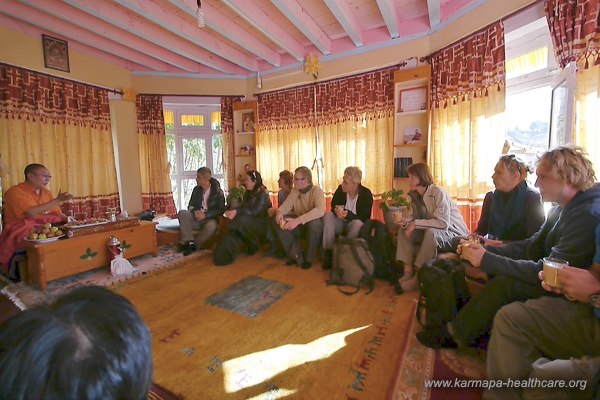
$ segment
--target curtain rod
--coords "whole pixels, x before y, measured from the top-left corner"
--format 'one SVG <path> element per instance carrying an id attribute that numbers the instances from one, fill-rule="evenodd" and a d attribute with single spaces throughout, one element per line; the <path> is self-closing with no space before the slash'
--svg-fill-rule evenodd
<path id="1" fill-rule="evenodd" d="M 227 98 L 229 97 L 233 98 L 238 97 L 244 97 L 244 95 L 237 95 L 209 94 L 176 94 L 154 93 L 138 93 L 139 95 L 156 96 L 161 96 L 166 97 L 170 96 L 177 97 L 223 97 Z"/>
<path id="2" fill-rule="evenodd" d="M 282 89 L 275 89 L 259 93 L 254 93 L 253 96 L 255 97 L 259 95 L 267 94 L 275 92 L 282 92 L 288 90 L 292 90 L 315 86 L 315 85 L 322 84 L 338 80 L 346 79 L 366 74 L 373 73 L 395 67 L 400 67 L 406 65 L 409 60 L 413 59 L 417 59 L 417 57 L 412 57 L 398 63 L 389 65 L 384 67 L 380 67 L 375 69 L 359 72 L 352 74 L 334 78 L 331 78 L 326 80 L 293 86 Z"/>
<path id="3" fill-rule="evenodd" d="M 123 94 L 123 90 L 108 87 L 100 85 L 65 77 L 49 74 L 51 73 L 44 72 L 37 70 L 9 64 L 5 63 L 0 63 L 0 65 L 4 65 L 10 67 L 18 68 L 26 71 L 35 73 L 41 75 L 59 80 L 73 82 L 82 84 L 96 88 L 106 90 L 115 94 Z"/>

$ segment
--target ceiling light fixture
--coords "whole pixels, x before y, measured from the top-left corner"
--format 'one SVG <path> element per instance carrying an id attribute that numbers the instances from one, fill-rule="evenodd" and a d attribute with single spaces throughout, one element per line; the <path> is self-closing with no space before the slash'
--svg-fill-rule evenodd
<path id="1" fill-rule="evenodd" d="M 201 28 L 204 28 L 205 26 L 205 20 L 204 13 L 203 13 L 201 0 L 197 0 L 197 7 L 198 5 L 197 12 L 197 26 Z"/>

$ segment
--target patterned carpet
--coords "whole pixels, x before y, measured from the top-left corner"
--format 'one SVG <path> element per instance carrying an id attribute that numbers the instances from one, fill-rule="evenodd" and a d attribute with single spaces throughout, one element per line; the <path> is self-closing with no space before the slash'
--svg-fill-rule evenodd
<path id="1" fill-rule="evenodd" d="M 134 272 L 128 275 L 116 276 L 111 275 L 109 267 L 103 267 L 69 277 L 49 282 L 47 289 L 43 292 L 36 287 L 31 287 L 23 282 L 15 283 L 11 282 L 4 276 L 0 274 L 0 286 L 5 285 L 2 289 L 1 293 L 12 299 L 15 304 L 22 309 L 41 303 L 45 303 L 75 287 L 89 285 L 94 285 L 108 287 L 117 287 L 125 282 L 137 279 L 158 271 L 170 269 L 181 265 L 185 262 L 198 259 L 211 254 L 207 251 L 197 251 L 188 256 L 184 256 L 173 246 L 161 246 L 157 256 L 147 255 L 134 258 L 129 260 L 134 268 Z"/>

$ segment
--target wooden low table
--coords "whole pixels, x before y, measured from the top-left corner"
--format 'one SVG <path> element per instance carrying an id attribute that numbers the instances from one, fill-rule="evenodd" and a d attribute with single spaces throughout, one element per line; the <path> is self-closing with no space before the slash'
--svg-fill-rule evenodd
<path id="1" fill-rule="evenodd" d="M 107 242 L 109 237 L 113 236 L 119 239 L 124 250 L 123 254 L 127 259 L 150 253 L 156 256 L 158 251 L 157 246 L 156 223 L 148 221 L 142 221 L 139 225 L 68 238 L 46 243 L 40 243 L 26 242 L 25 248 L 27 253 L 27 275 L 26 280 L 29 285 L 38 282 L 40 289 L 45 290 L 47 286 L 47 282 L 104 266 L 109 266 L 109 259 Z"/>

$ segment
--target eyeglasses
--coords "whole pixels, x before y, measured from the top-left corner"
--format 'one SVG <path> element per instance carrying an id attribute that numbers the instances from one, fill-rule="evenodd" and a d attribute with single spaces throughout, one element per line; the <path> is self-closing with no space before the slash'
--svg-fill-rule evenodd
<path id="1" fill-rule="evenodd" d="M 258 179 L 257 176 L 257 172 L 253 170 L 249 170 L 251 171 L 247 171 L 247 175 L 251 177 L 252 181 L 256 181 Z"/>
<path id="2" fill-rule="evenodd" d="M 40 176 L 49 180 L 53 177 L 51 175 L 47 175 L 43 174 L 34 173 L 35 175 Z"/>

